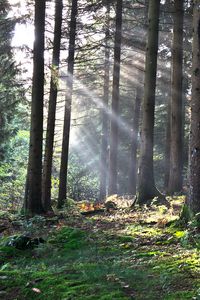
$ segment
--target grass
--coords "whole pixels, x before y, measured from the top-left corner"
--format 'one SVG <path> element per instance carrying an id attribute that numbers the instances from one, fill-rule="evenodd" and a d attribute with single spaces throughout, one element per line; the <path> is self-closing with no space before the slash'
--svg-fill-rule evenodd
<path id="1" fill-rule="evenodd" d="M 199 250 L 194 247 L 188 247 L 186 242 L 187 232 L 176 227 L 162 228 L 146 224 L 143 225 L 131 222 L 121 229 L 107 230 L 93 230 L 81 229 L 64 226 L 59 229 L 55 229 L 48 235 L 46 244 L 40 244 L 38 248 L 25 250 L 18 250 L 12 247 L 5 246 L 5 239 L 2 239 L 0 250 L 1 259 L 0 274 L 0 298 L 7 300 L 19 299 L 80 300 L 98 299 L 103 300 L 120 299 L 153 300 L 200 299 L 200 288 L 199 263 L 200 255 Z M 99 224 L 99 220 L 90 218 L 88 224 L 94 226 Z M 82 226 L 87 226 L 87 219 L 84 219 Z"/>

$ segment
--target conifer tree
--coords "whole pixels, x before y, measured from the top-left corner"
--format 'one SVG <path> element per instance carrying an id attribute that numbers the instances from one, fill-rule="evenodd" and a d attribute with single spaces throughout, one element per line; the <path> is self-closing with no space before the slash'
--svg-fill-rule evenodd
<path id="1" fill-rule="evenodd" d="M 182 188 L 182 181 L 183 157 L 182 124 L 183 114 L 182 103 L 182 80 L 183 76 L 182 72 L 183 56 L 183 26 L 184 4 L 184 0 L 175 0 L 174 3 L 173 19 L 174 21 L 172 55 L 172 93 L 170 109 L 171 107 L 170 133 L 170 167 L 168 187 L 168 191 L 171 195 L 176 192 L 180 192 Z"/>
<path id="2" fill-rule="evenodd" d="M 195 0 L 193 6 L 194 4 L 193 13 L 193 49 L 192 72 L 192 88 L 191 111 L 191 122 L 190 145 L 190 175 L 189 190 L 190 190 L 188 203 L 190 210 L 193 215 L 200 212 L 200 183 L 199 185 L 200 177 L 200 125 L 199 127 L 200 121 L 200 100 L 199 102 L 200 96 L 200 0 Z"/>
<path id="3" fill-rule="evenodd" d="M 114 54 L 114 62 L 113 75 L 112 98 L 112 113 L 111 118 L 110 141 L 110 147 L 109 170 L 109 180 L 108 195 L 117 194 L 117 162 L 118 140 L 118 123 L 119 105 L 120 91 L 119 93 L 120 77 L 120 68 L 121 50 L 122 28 L 122 8 L 123 0 L 117 0 L 116 11 L 116 27 L 115 31 Z"/>
<path id="4" fill-rule="evenodd" d="M 67 79 L 67 89 L 65 99 L 65 110 L 64 121 L 63 136 L 61 156 L 60 174 L 59 179 L 59 187 L 58 204 L 58 208 L 62 207 L 67 196 L 67 177 L 68 165 L 69 143 L 70 134 L 71 112 L 72 99 L 73 87 L 73 81 L 74 65 L 75 47 L 76 29 L 77 5 L 77 0 L 72 0 L 71 17 L 70 25 L 69 40 L 68 62 Z"/>
<path id="5" fill-rule="evenodd" d="M 24 93 L 23 89 L 22 84 L 19 80 L 18 76 L 20 72 L 15 62 L 11 44 L 12 38 L 14 33 L 14 29 L 17 22 L 17 18 L 10 18 L 9 14 L 11 7 L 7 0 L 0 0 L 0 29 L 1 27 L 0 36 L 0 163 L 5 158 L 8 147 L 9 142 L 9 138 L 17 132 L 17 128 L 13 121 L 16 117 L 18 112 L 18 104 L 21 103 L 24 98 Z"/>
<path id="6" fill-rule="evenodd" d="M 159 22 L 160 0 L 149 0 L 148 23 L 148 33 L 146 53 L 146 59 L 145 63 L 144 96 L 142 107 L 142 118 L 141 141 L 140 158 L 139 167 L 138 190 L 138 201 L 140 204 L 144 203 L 148 200 L 160 195 L 155 185 L 153 165 L 153 152 L 154 138 L 153 140 L 154 132 L 154 121 L 155 99 L 156 79 L 157 63 L 158 41 L 159 26 Z"/>
<path id="7" fill-rule="evenodd" d="M 29 158 L 27 180 L 27 191 L 24 208 L 26 213 L 35 214 L 39 214 L 43 212 L 42 199 L 42 154 L 43 132 L 43 109 L 44 87 L 44 44 L 45 22 L 45 0 L 35 0 L 35 17 L 34 21 L 35 31 L 35 36 L 33 54 L 33 68 L 32 91 L 31 116 L 30 145 L 29 152 Z"/>
<path id="8" fill-rule="evenodd" d="M 57 0 L 55 3 L 55 16 L 54 33 L 52 61 L 51 72 L 50 92 L 48 114 L 47 126 L 46 139 L 44 159 L 43 173 L 42 194 L 42 198 L 45 211 L 51 210 L 51 175 L 52 167 L 53 149 L 54 137 L 55 121 L 56 107 L 58 88 L 58 76 L 59 70 L 60 52 L 61 40 L 62 24 L 62 20 L 63 0 Z"/>
<path id="9" fill-rule="evenodd" d="M 133 113 L 133 124 L 132 129 L 131 144 L 130 151 L 131 155 L 130 160 L 129 179 L 129 183 L 128 192 L 131 196 L 136 194 L 137 180 L 137 167 L 138 163 L 137 160 L 138 140 L 139 125 L 140 117 L 140 112 L 142 96 L 143 95 L 142 90 L 143 74 L 141 75 L 142 70 L 138 70 L 137 75 L 137 84 L 135 94 L 134 108 Z"/>
<path id="10" fill-rule="evenodd" d="M 110 31 L 110 5 L 109 0 L 107 0 L 106 5 L 107 10 L 106 14 L 105 43 L 105 61 L 104 82 L 104 89 L 102 113 L 102 135 L 101 148 L 100 169 L 100 188 L 99 199 L 100 201 L 104 200 L 106 196 L 107 179 L 108 167 L 107 169 L 108 157 L 108 114 L 109 90 L 109 80 L 110 59 L 110 49 L 109 45 Z"/>

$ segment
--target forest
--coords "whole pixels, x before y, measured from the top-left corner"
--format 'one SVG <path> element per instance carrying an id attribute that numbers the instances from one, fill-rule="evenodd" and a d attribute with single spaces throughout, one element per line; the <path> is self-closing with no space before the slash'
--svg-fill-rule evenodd
<path id="1" fill-rule="evenodd" d="M 29 299 L 70 300 L 166 300 L 187 299 L 200 300 L 200 0 L 0 0 L 0 196 L 0 299 L 7 300 Z"/>

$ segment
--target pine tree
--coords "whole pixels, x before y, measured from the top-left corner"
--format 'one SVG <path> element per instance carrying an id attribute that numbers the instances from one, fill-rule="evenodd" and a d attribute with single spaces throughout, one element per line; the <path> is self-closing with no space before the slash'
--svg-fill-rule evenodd
<path id="1" fill-rule="evenodd" d="M 56 107 L 58 88 L 58 78 L 60 55 L 61 38 L 62 26 L 62 20 L 63 0 L 57 0 L 55 3 L 55 17 L 54 34 L 53 49 L 51 77 L 50 88 L 50 92 L 48 113 L 47 128 L 46 137 L 45 152 L 44 159 L 43 176 L 42 199 L 45 211 L 51 210 L 51 177 L 52 165 L 53 149 L 54 137 L 55 121 Z"/>
<path id="2" fill-rule="evenodd" d="M 11 45 L 12 37 L 14 33 L 15 24 L 17 23 L 17 19 L 9 17 L 9 12 L 11 8 L 7 0 L 0 0 L 0 29 L 1 27 L 0 36 L 0 163 L 5 158 L 7 149 L 8 149 L 9 139 L 12 136 L 16 133 L 18 128 L 13 122 L 16 117 L 18 113 L 18 104 L 21 103 L 24 98 L 24 93 L 22 85 L 17 77 L 20 73 L 18 68 L 14 60 L 14 57 Z"/>
<path id="3" fill-rule="evenodd" d="M 119 93 L 120 75 L 120 68 L 121 50 L 122 28 L 122 0 L 117 0 L 116 13 L 116 27 L 115 31 L 114 54 L 114 64 L 113 75 L 112 98 L 112 114 L 111 118 L 110 141 L 110 147 L 109 170 L 109 180 L 108 195 L 117 194 L 117 162 L 118 140 L 118 124 L 119 102 L 119 97 L 120 97 Z"/>
<path id="4" fill-rule="evenodd" d="M 72 97 L 73 89 L 73 82 L 74 64 L 75 48 L 76 28 L 77 6 L 77 0 L 72 0 L 71 19 L 70 23 L 69 42 L 68 64 L 67 77 L 67 88 L 65 100 L 65 114 L 64 118 L 63 139 L 62 144 L 61 161 L 60 170 L 59 183 L 58 208 L 62 207 L 67 196 L 67 175 L 68 165 L 69 143 L 70 132 L 71 114 Z"/>
<path id="5" fill-rule="evenodd" d="M 183 151 L 182 130 L 182 118 L 183 120 L 182 111 L 183 113 L 182 104 L 182 80 L 183 76 L 182 72 L 183 56 L 183 26 L 184 4 L 184 0 L 175 0 L 174 5 L 174 16 L 173 18 L 174 22 L 173 37 L 172 60 L 172 86 L 171 109 L 171 121 L 170 127 L 171 131 L 170 138 L 170 169 L 168 187 L 168 191 L 171 195 L 176 192 L 180 192 L 182 188 Z"/>
<path id="6" fill-rule="evenodd" d="M 44 86 L 44 44 L 45 22 L 45 0 L 35 0 L 35 17 L 34 21 L 35 31 L 35 37 L 33 53 L 33 71 L 32 92 L 31 115 L 30 145 L 29 152 L 29 158 L 27 180 L 27 193 L 24 208 L 26 213 L 35 214 L 39 214 L 43 212 L 42 199 L 42 154 L 43 132 L 43 108 Z"/>
<path id="7" fill-rule="evenodd" d="M 108 167 L 107 169 L 108 157 L 108 114 L 107 109 L 108 111 L 109 93 L 109 80 L 110 59 L 110 50 L 109 46 L 110 30 L 110 5 L 109 0 L 107 0 L 106 5 L 107 9 L 106 18 L 105 42 L 105 58 L 104 89 L 102 113 L 102 133 L 101 148 L 100 169 L 100 188 L 99 199 L 100 201 L 104 200 L 106 196 L 107 179 Z"/>
<path id="8" fill-rule="evenodd" d="M 190 191 L 188 204 L 192 214 L 200 213 L 200 183 L 199 185 L 200 177 L 200 126 L 199 128 L 200 120 L 200 100 L 199 102 L 200 96 L 200 0 L 194 0 L 193 17 L 193 49 L 192 72 L 192 88 L 191 111 L 191 122 L 190 145 L 190 183 L 189 187 Z"/>
<path id="9" fill-rule="evenodd" d="M 157 63 L 158 41 L 159 23 L 159 19 L 160 1 L 156 0 L 149 0 L 149 8 L 148 21 L 149 25 L 148 30 L 148 38 L 146 51 L 145 72 L 145 78 L 144 97 L 142 107 L 142 120 L 141 139 L 140 160 L 139 167 L 138 190 L 138 202 L 142 204 L 148 200 L 153 198 L 159 195 L 159 193 L 155 186 L 153 166 L 153 146 L 154 142 L 153 138 L 154 132 L 154 119 L 155 99 L 156 79 Z"/>
<path id="10" fill-rule="evenodd" d="M 142 90 L 142 86 L 143 76 L 141 74 L 141 70 L 138 70 L 137 75 L 137 80 L 136 93 L 134 105 L 133 118 L 133 123 L 131 141 L 131 150 L 130 148 L 131 156 L 130 162 L 129 179 L 129 185 L 128 192 L 131 196 L 136 194 L 137 180 L 137 167 L 138 163 L 137 160 L 138 140 L 139 126 L 140 116 L 141 102 L 143 93 Z"/>

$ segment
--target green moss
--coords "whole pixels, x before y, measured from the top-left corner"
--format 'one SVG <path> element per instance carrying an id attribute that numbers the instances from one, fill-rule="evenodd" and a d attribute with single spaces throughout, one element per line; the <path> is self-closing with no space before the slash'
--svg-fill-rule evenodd
<path id="1" fill-rule="evenodd" d="M 15 256 L 19 256 L 21 254 L 20 250 L 17 249 L 13 247 L 5 246 L 1 246 L 0 249 L 0 255 L 1 259 Z"/>
<path id="2" fill-rule="evenodd" d="M 49 243 L 55 244 L 59 246 L 63 247 L 67 250 L 76 250 L 81 248 L 85 245 L 87 245 L 87 238 L 86 233 L 78 229 L 69 228 L 67 227 L 63 227 L 62 229 L 55 233 L 49 241 Z"/>
<path id="3" fill-rule="evenodd" d="M 177 228 L 169 229 L 160 229 L 148 226 L 130 226 L 121 235 L 93 234 L 77 229 L 65 227 L 52 233 L 47 243 L 38 248 L 25 251 L 10 252 L 14 248 L 4 249 L 4 253 L 0 275 L 0 284 L 7 295 L 5 299 L 10 299 L 14 292 L 16 299 L 43 299 L 52 300 L 57 299 L 66 300 L 104 300 L 117 299 L 121 300 L 134 299 L 140 300 L 167 299 L 190 299 L 196 295 L 197 287 L 200 283 L 197 276 L 199 263 L 199 252 L 191 249 L 187 250 L 181 249 L 180 241 L 185 237 L 184 232 Z M 164 241 L 171 238 L 178 243 L 165 245 Z M 37 293 L 34 288 L 41 291 Z M 158 245 L 159 241 L 164 242 Z"/>
<path id="4" fill-rule="evenodd" d="M 179 231 L 181 230 L 177 231 L 174 233 L 175 237 L 179 239 L 185 237 L 186 233 L 186 231 Z"/>
<path id="5" fill-rule="evenodd" d="M 127 233 L 131 236 L 135 237 L 139 236 L 142 237 L 156 237 L 162 234 L 163 234 L 163 232 L 160 228 L 156 227 L 154 227 L 146 225 L 132 225 L 134 226 L 129 226 L 127 229 Z"/>
<path id="6" fill-rule="evenodd" d="M 133 242 L 134 240 L 133 236 L 125 235 L 120 235 L 116 238 L 120 241 L 118 242 Z"/>
<path id="7" fill-rule="evenodd" d="M 175 292 L 171 294 L 167 295 L 162 299 L 165 300 L 181 300 L 188 299 L 192 300 L 190 299 L 196 299 L 194 298 L 193 298 L 195 294 L 194 291 L 177 291 L 179 292 Z"/>
<path id="8" fill-rule="evenodd" d="M 114 291 L 108 294 L 103 295 L 98 299 L 103 300 L 111 300 L 116 299 L 123 300 L 130 299 L 130 298 L 125 296 L 119 291 Z"/>

